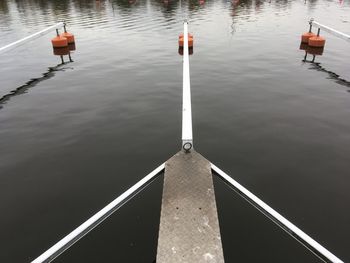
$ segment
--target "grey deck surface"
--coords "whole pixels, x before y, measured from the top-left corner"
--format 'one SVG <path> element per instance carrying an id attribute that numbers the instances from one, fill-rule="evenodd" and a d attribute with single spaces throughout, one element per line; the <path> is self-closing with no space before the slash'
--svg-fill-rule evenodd
<path id="1" fill-rule="evenodd" d="M 213 185 L 211 169 L 209 161 L 193 150 L 189 153 L 179 152 L 166 162 L 159 233 L 157 255 L 156 263 L 179 263 L 183 262 L 192 263 L 203 262 L 220 263 L 224 262 L 222 246 Z"/>

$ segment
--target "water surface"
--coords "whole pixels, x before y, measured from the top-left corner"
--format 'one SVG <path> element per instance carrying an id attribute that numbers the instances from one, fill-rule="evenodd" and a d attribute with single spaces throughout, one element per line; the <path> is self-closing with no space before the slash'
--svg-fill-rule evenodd
<path id="1" fill-rule="evenodd" d="M 327 43 L 322 56 L 313 57 L 309 54 L 304 62 L 305 51 L 299 49 L 300 34 L 308 29 L 307 20 L 312 17 L 343 32 L 350 33 L 350 1 L 162 1 L 158 0 L 102 1 L 64 0 L 60 1 L 18 0 L 1 0 L 0 5 L 0 47 L 62 20 L 67 22 L 69 30 L 76 35 L 76 50 L 71 55 L 73 62 L 61 64 L 61 57 L 53 55 L 50 42 L 53 33 L 1 55 L 0 66 L 0 97 L 6 96 L 0 102 L 0 262 L 29 262 L 180 149 L 181 127 L 182 63 L 177 48 L 177 38 L 182 29 L 182 21 L 187 18 L 195 39 L 194 54 L 190 57 L 195 149 L 201 153 L 342 259 L 349 262 L 350 209 L 350 168 L 350 60 L 349 43 L 325 33 Z M 162 185 L 161 177 L 155 183 L 60 257 L 54 262 L 153 262 L 156 252 Z M 317 258 L 259 213 L 221 182 L 215 179 L 219 217 L 226 262 L 318 262 Z"/>

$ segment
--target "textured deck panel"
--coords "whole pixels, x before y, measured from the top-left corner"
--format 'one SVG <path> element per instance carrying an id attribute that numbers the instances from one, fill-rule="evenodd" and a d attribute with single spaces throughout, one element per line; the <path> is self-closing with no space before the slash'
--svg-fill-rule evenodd
<path id="1" fill-rule="evenodd" d="M 218 219 L 211 169 L 209 161 L 193 150 L 191 153 L 187 153 L 179 152 L 166 162 L 159 233 L 157 255 L 156 263 L 197 263 L 201 262 L 220 263 L 224 262 L 223 252 Z"/>

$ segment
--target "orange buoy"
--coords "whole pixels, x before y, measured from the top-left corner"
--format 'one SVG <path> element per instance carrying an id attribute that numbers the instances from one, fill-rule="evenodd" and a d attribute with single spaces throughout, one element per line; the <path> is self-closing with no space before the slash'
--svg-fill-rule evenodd
<path id="1" fill-rule="evenodd" d="M 59 35 L 62 37 L 65 37 L 67 40 L 68 44 L 76 43 L 75 42 L 75 40 L 74 35 L 68 32 L 65 32 Z"/>
<path id="2" fill-rule="evenodd" d="M 189 32 L 188 35 L 188 45 L 189 47 L 193 47 L 193 34 L 192 36 Z M 182 47 L 184 46 L 184 38 L 183 34 L 180 34 L 179 37 L 179 46 Z"/>
<path id="3" fill-rule="evenodd" d="M 314 37 L 310 37 L 308 41 L 308 45 L 312 47 L 324 47 L 325 45 L 325 40 L 326 42 L 325 38 L 324 38 L 320 36 L 312 36 Z"/>
<path id="4" fill-rule="evenodd" d="M 71 43 L 73 44 L 68 44 L 68 47 L 69 51 L 75 51 L 76 50 L 76 46 L 75 43 Z"/>
<path id="5" fill-rule="evenodd" d="M 57 56 L 62 56 L 67 55 L 71 52 L 70 51 L 68 46 L 65 47 L 53 48 L 53 54 Z"/>
<path id="6" fill-rule="evenodd" d="M 300 44 L 300 48 L 298 49 L 306 51 L 308 48 L 309 47 L 307 43 L 305 43 L 301 42 Z"/>
<path id="7" fill-rule="evenodd" d="M 58 36 L 54 37 L 51 41 L 54 48 L 58 48 L 67 47 L 68 45 L 68 43 L 67 38 L 61 36 Z"/>
<path id="8" fill-rule="evenodd" d="M 312 47 L 305 43 L 301 43 L 300 46 L 300 50 L 303 50 L 308 54 L 320 56 L 323 54 L 324 48 L 322 47 Z"/>
<path id="9" fill-rule="evenodd" d="M 317 56 L 322 56 L 324 49 L 324 47 L 313 47 L 309 46 L 306 51 L 309 54 Z"/>
<path id="10" fill-rule="evenodd" d="M 316 36 L 315 34 L 311 32 L 307 32 L 307 33 L 302 34 L 301 38 L 301 42 L 304 43 L 308 43 L 309 39 L 310 38 Z"/>

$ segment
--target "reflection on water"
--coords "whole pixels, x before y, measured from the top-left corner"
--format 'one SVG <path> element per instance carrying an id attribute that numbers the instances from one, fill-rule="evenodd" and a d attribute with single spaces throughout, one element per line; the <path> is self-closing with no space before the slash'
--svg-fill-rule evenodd
<path id="1" fill-rule="evenodd" d="M 0 4 L 0 12 L 3 14 L 7 14 L 8 12 L 8 5 L 7 1 L 1 1 Z"/>
<path id="2" fill-rule="evenodd" d="M 108 13 L 110 8 L 115 12 L 120 13 L 126 12 L 130 14 L 136 9 L 142 7 L 146 7 L 148 2 L 155 6 L 158 5 L 164 8 L 162 11 L 170 16 L 174 16 L 179 15 L 173 10 L 185 8 L 191 13 L 199 11 L 206 5 L 212 5 L 216 3 L 211 0 L 207 1 L 201 0 L 192 0 L 188 1 L 174 0 L 152 0 L 148 1 L 142 0 L 98 0 L 94 1 L 82 0 L 69 0 L 53 1 L 29 0 L 25 1 L 21 0 L 5 0 L 0 2 L 0 11 L 4 14 L 9 14 L 10 18 L 16 13 L 20 13 L 20 19 L 24 22 L 30 25 L 40 21 L 39 19 L 43 19 L 47 22 L 60 20 L 66 18 L 67 21 L 71 21 L 78 12 L 89 18 L 97 17 L 101 18 Z M 272 6 L 277 11 L 290 9 L 293 1 L 287 0 L 280 1 L 246 0 L 234 0 L 230 1 L 221 1 L 225 5 L 230 4 L 229 12 L 232 17 L 239 16 L 244 19 L 247 19 L 249 14 L 255 14 L 261 12 L 266 5 Z M 319 0 L 306 0 L 305 4 L 308 8 L 313 9 L 317 6 Z M 17 12 L 8 12 L 11 9 Z M 350 3 L 341 3 L 347 5 Z M 104 23 L 102 18 L 100 22 Z M 49 16 L 42 16 L 44 14 Z M 13 21 L 17 23 L 19 21 Z"/>
<path id="3" fill-rule="evenodd" d="M 324 47 L 320 48 L 311 47 L 305 43 L 301 43 L 300 46 L 300 50 L 304 50 L 306 52 L 302 61 L 305 63 L 310 63 L 311 67 L 308 69 L 310 69 L 326 73 L 328 74 L 328 78 L 333 80 L 338 84 L 346 87 L 350 87 L 350 82 L 343 78 L 339 75 L 333 72 L 328 70 L 322 66 L 320 62 L 316 62 L 316 57 L 322 56 L 324 51 Z M 309 60 L 308 57 L 312 57 Z"/>
<path id="4" fill-rule="evenodd" d="M 337 84 L 350 88 L 350 82 L 343 78 L 339 75 L 333 72 L 328 70 L 321 65 L 321 64 L 322 63 L 314 62 L 314 58 L 311 62 L 311 65 L 310 69 L 311 69 L 326 73 L 328 74 L 328 78 L 334 80 Z M 305 60 L 305 62 L 310 62 L 310 61 Z M 349 91 L 350 93 L 350 90 L 348 90 Z"/>
<path id="5" fill-rule="evenodd" d="M 349 200 L 350 126 L 349 82 L 350 60 L 349 45 L 343 41 L 327 35 L 327 44 L 324 50 L 298 50 L 300 35 L 308 29 L 308 21 L 311 17 L 349 33 L 350 7 L 349 1 L 205 0 L 47 0 L 1 0 L 0 5 L 0 41 L 2 46 L 64 19 L 77 39 L 78 49 L 74 56 L 66 49 L 51 51 L 50 34 L 0 56 L 0 96 L 6 95 L 1 99 L 0 124 L 0 247 L 0 262 L 26 262 L 35 257 L 177 151 L 180 147 L 182 67 L 181 51 L 178 47 L 178 38 L 184 19 L 189 19 L 191 32 L 195 39 L 195 51 L 190 58 L 195 140 L 198 151 L 220 167 L 344 260 L 350 260 L 347 244 L 350 233 L 348 204 L 343 200 Z M 125 207 L 59 258 L 56 262 L 153 262 L 156 253 L 161 187 L 161 179 L 153 188 Z M 317 262 L 314 256 L 260 215 L 224 186 L 216 183 L 218 206 L 226 262 Z"/>
<path id="6" fill-rule="evenodd" d="M 41 82 L 49 79 L 55 76 L 55 72 L 60 71 L 64 71 L 68 69 L 67 67 L 61 67 L 64 65 L 74 62 L 72 58 L 72 54 L 76 49 L 76 45 L 77 44 L 74 43 L 70 44 L 66 47 L 57 48 L 53 48 L 53 55 L 54 55 L 60 58 L 61 63 L 53 67 L 49 67 L 47 71 L 48 72 L 42 73 L 42 76 L 38 78 L 34 78 L 22 85 L 11 91 L 11 92 L 0 97 L 0 109 L 4 108 L 3 107 L 3 104 L 6 104 L 11 98 L 12 97 L 27 93 L 29 89 L 35 86 Z"/>
<path id="7" fill-rule="evenodd" d="M 2 109 L 4 104 L 6 104 L 12 97 L 27 93 L 29 89 L 30 89 L 34 87 L 41 82 L 51 78 L 54 77 L 56 72 L 61 71 L 65 71 L 70 68 L 65 67 L 63 68 L 62 66 L 74 61 L 71 58 L 70 54 L 68 54 L 69 59 L 68 63 L 64 61 L 64 56 L 60 54 L 61 62 L 61 63 L 53 67 L 49 67 L 47 71 L 48 72 L 42 73 L 42 77 L 36 78 L 34 78 L 25 83 L 24 85 L 20 86 L 14 90 L 11 91 L 11 92 L 0 97 L 0 109 Z"/>

